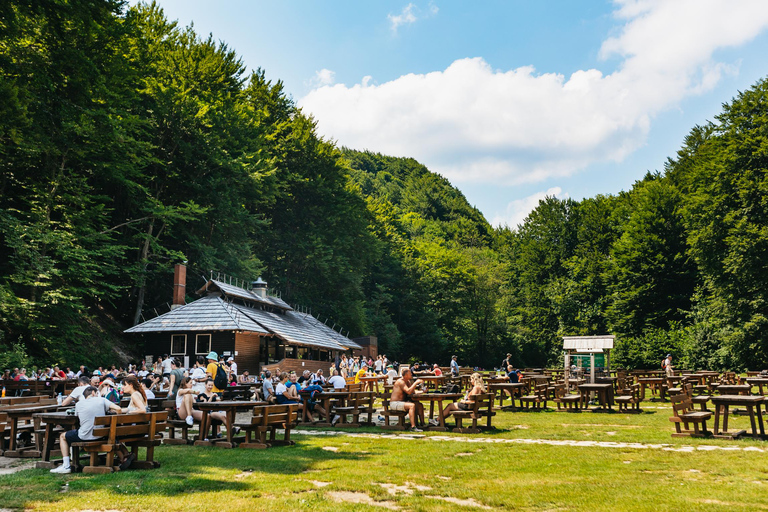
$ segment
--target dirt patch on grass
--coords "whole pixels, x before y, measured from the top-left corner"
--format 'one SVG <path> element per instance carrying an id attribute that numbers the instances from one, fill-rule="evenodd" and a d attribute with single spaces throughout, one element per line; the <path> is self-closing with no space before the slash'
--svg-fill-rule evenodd
<path id="1" fill-rule="evenodd" d="M 456 505 L 470 507 L 475 507 L 483 509 L 490 509 L 492 508 L 479 502 L 471 498 L 469 499 L 461 499 L 453 497 L 441 496 L 426 496 L 429 498 L 445 501 Z"/>
<path id="2" fill-rule="evenodd" d="M 475 452 L 460 452 L 453 455 L 456 457 L 460 457 L 471 456 L 475 454 Z"/>
<path id="3" fill-rule="evenodd" d="M 251 470 L 247 470 L 243 472 L 236 475 L 235 476 L 234 478 L 238 480 L 241 479 L 245 478 L 252 475 L 253 473 L 253 471 Z"/>
<path id="4" fill-rule="evenodd" d="M 314 486 L 322 488 L 323 487 L 327 487 L 325 486 L 331 485 L 331 482 L 327 482 L 314 480 L 310 480 L 308 481 L 314 485 Z"/>
<path id="5" fill-rule="evenodd" d="M 431 487 L 427 486 L 419 485 L 408 482 L 406 482 L 401 487 L 396 484 L 388 483 L 380 483 L 376 484 L 387 490 L 390 495 L 404 494 L 409 495 L 413 495 L 414 489 L 422 492 L 431 490 Z"/>
<path id="6" fill-rule="evenodd" d="M 35 467 L 35 461 L 31 461 L 23 459 L 16 458 L 0 457 L 0 475 L 5 475 L 28 469 Z"/>
<path id="7" fill-rule="evenodd" d="M 393 510 L 401 510 L 394 502 L 388 501 L 377 501 L 372 499 L 368 494 L 359 492 L 339 491 L 329 492 L 326 494 L 334 500 L 338 502 L 343 502 L 368 505 L 381 507 Z"/>
<path id="8" fill-rule="evenodd" d="M 325 446 L 321 448 L 324 450 L 334 452 L 338 452 L 339 448 L 337 447 L 329 446 Z"/>

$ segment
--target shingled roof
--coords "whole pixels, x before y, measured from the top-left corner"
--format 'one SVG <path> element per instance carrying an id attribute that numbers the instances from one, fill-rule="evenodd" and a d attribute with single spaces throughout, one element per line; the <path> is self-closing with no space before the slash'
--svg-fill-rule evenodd
<path id="1" fill-rule="evenodd" d="M 171 331 L 226 331 L 230 330 L 254 332 L 264 334 L 271 333 L 247 315 L 242 314 L 234 305 L 228 303 L 220 297 L 206 296 L 128 329 L 123 332 L 130 333 L 164 332 Z"/>
<path id="2" fill-rule="evenodd" d="M 263 298 L 245 289 L 216 280 L 210 280 L 197 293 L 209 292 L 209 295 L 128 329 L 123 332 L 130 333 L 171 332 L 186 331 L 245 331 L 274 336 L 291 344 L 319 347 L 334 350 L 361 349 L 359 345 L 322 323 L 311 315 L 296 312 L 281 299 L 271 296 Z M 235 302 L 235 298 L 245 302 Z"/>

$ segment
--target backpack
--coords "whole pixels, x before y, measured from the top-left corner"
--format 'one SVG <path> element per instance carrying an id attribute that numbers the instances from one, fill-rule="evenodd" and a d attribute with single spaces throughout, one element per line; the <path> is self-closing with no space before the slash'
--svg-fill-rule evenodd
<path id="1" fill-rule="evenodd" d="M 228 385 L 228 380 L 226 371 L 223 368 L 221 364 L 217 364 L 216 374 L 214 377 L 214 386 L 218 389 L 224 390 Z"/>
<path id="2" fill-rule="evenodd" d="M 461 393 L 461 391 L 460 387 L 456 384 L 448 384 L 443 387 L 442 392 L 442 393 L 447 394 L 457 394 Z"/>

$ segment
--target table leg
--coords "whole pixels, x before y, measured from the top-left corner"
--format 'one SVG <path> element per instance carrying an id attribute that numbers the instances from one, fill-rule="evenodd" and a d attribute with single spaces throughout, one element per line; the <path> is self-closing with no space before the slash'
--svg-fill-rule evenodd
<path id="1" fill-rule="evenodd" d="M 757 419 L 759 427 L 760 432 L 760 436 L 763 437 L 765 436 L 764 425 L 762 413 L 760 405 L 761 404 L 757 404 L 756 410 Z"/>
<path id="2" fill-rule="evenodd" d="M 723 408 L 723 433 L 727 434 L 728 432 L 729 407 L 729 405 L 724 403 Z"/>
<path id="3" fill-rule="evenodd" d="M 50 454 L 52 450 L 54 443 L 53 437 L 54 423 L 46 423 L 45 430 L 44 439 L 42 449 L 41 457 L 42 461 L 46 462 L 50 462 Z"/>
<path id="4" fill-rule="evenodd" d="M 207 409 L 201 410 L 202 414 L 200 425 L 200 431 L 198 437 L 198 441 L 204 442 L 208 434 L 209 426 L 209 414 Z"/>
<path id="5" fill-rule="evenodd" d="M 717 405 L 716 407 L 715 405 L 715 413 L 714 430 L 713 435 L 717 436 L 719 433 L 720 411 L 721 406 Z"/>
<path id="6" fill-rule="evenodd" d="M 754 406 L 750 404 L 746 406 L 749 414 L 753 438 L 757 436 L 757 431 L 755 419 Z"/>
<path id="7" fill-rule="evenodd" d="M 6 451 L 15 452 L 17 448 L 17 440 L 18 418 L 16 417 L 12 417 L 10 422 L 11 426 L 9 444 L 9 449 Z"/>

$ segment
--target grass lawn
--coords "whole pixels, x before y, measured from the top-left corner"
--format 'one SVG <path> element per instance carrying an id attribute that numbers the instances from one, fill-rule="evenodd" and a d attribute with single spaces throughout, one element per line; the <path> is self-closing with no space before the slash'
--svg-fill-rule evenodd
<path id="1" fill-rule="evenodd" d="M 108 475 L 54 475 L 34 469 L 0 477 L 0 508 L 52 511 L 101 510 L 147 511 L 236 510 L 367 510 L 373 508 L 412 510 L 630 510 L 634 511 L 695 510 L 768 510 L 768 442 L 672 438 L 671 408 L 666 404 L 646 402 L 643 415 L 554 412 L 499 412 L 494 421 L 499 430 L 477 435 L 433 433 L 413 437 L 372 428 L 350 430 L 354 435 L 340 435 L 339 430 L 325 430 L 322 435 L 295 435 L 297 446 L 257 450 L 231 450 L 185 446 L 160 447 L 155 454 L 162 468 L 152 471 L 130 471 Z M 731 416 L 731 428 L 747 428 L 748 418 Z M 562 441 L 588 441 L 585 446 L 574 446 Z"/>

